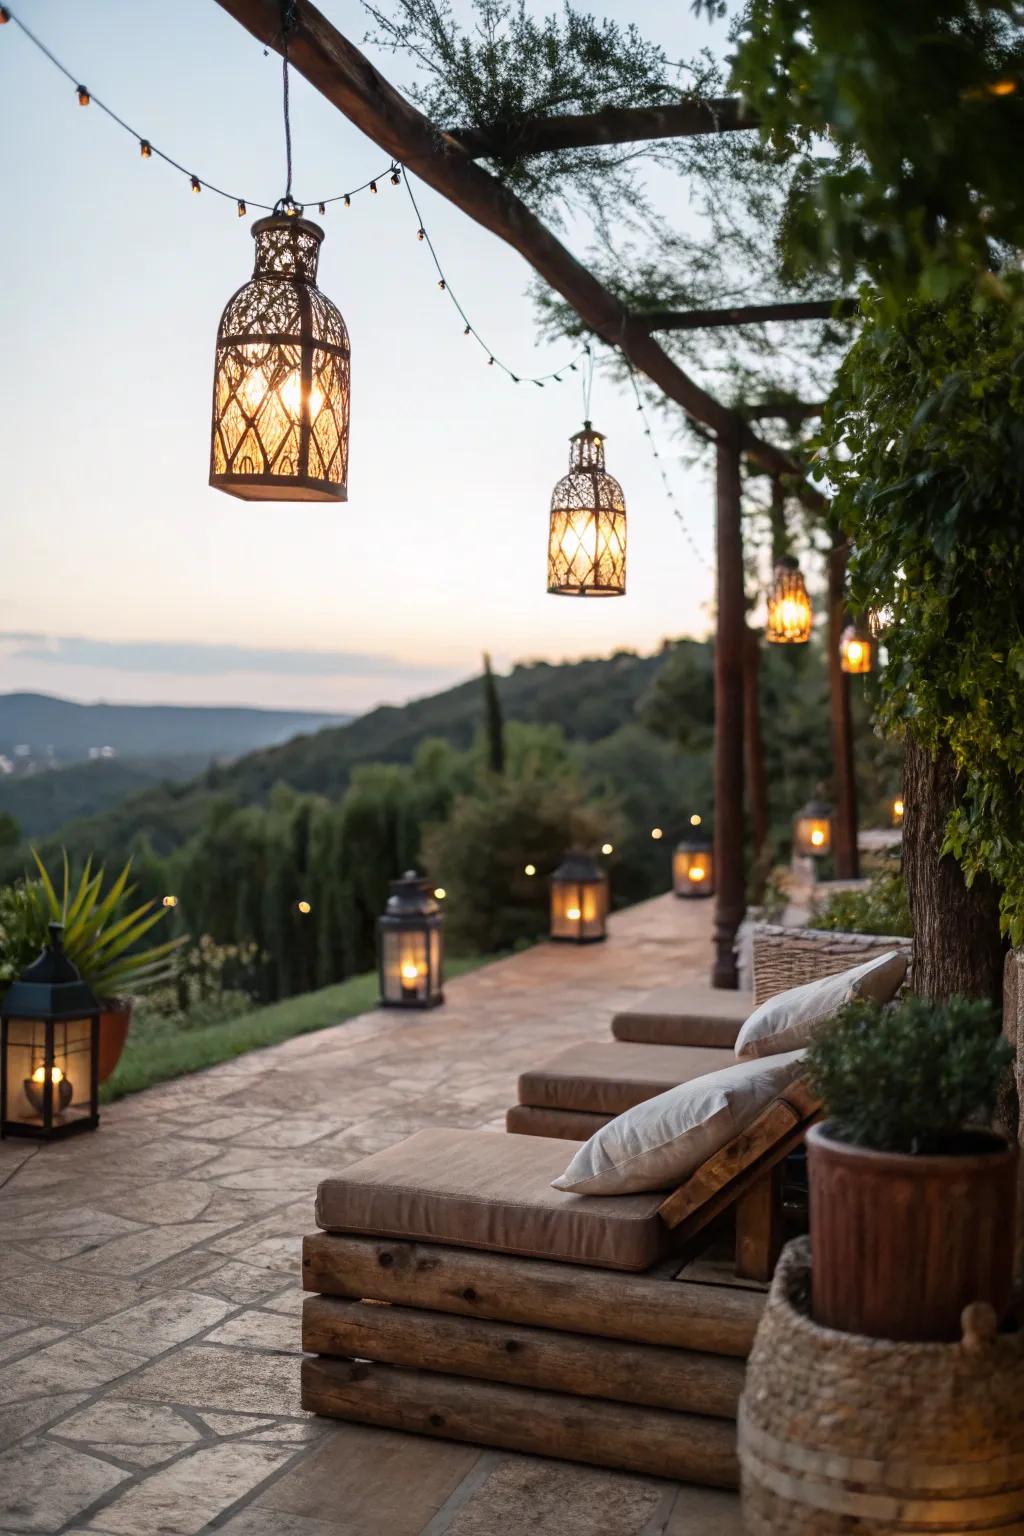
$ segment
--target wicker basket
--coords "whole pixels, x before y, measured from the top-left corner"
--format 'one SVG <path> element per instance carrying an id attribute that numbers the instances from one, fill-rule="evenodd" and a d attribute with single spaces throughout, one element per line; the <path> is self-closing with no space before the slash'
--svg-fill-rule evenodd
<path id="1" fill-rule="evenodd" d="M 911 940 L 903 936 L 884 936 L 756 924 L 752 933 L 754 1006 L 788 989 L 844 970 L 894 950 L 911 955 Z"/>
<path id="2" fill-rule="evenodd" d="M 870 1339 L 819 1327 L 808 1318 L 809 1245 L 801 1238 L 784 1249 L 750 1359 L 738 1423 L 744 1523 L 747 1536 L 929 1536 L 981 1532 L 1024 1533 L 1024 1334 L 996 1335 L 992 1309 L 976 1304 L 964 1310 L 964 1338 L 958 1344 L 912 1344 Z"/>

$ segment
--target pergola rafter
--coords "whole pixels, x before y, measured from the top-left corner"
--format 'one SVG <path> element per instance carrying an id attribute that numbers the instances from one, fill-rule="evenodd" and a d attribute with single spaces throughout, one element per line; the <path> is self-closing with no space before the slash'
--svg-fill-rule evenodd
<path id="1" fill-rule="evenodd" d="M 844 297 L 828 300 L 789 301 L 716 309 L 694 310 L 660 310 L 641 313 L 636 317 L 650 332 L 737 327 L 756 323 L 805 321 L 850 318 L 858 312 L 857 299 Z"/>
<path id="2" fill-rule="evenodd" d="M 758 127 L 760 119 L 737 97 L 687 99 L 655 107 L 606 107 L 594 113 L 550 116 L 509 127 L 500 124 L 458 128 L 444 135 L 446 139 L 472 158 L 487 158 L 498 161 L 513 160 L 547 152 L 748 130 Z"/>

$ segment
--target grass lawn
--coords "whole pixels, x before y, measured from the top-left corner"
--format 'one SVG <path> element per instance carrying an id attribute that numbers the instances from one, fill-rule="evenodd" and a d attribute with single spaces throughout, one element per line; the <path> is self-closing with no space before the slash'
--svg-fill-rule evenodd
<path id="1" fill-rule="evenodd" d="M 114 1074 L 100 1089 L 101 1101 L 108 1102 L 140 1090 L 302 1034 L 322 1029 L 376 1008 L 379 995 L 378 978 L 376 970 L 329 987 L 258 1008 L 224 1022 L 193 1029 L 168 1030 L 164 1021 L 134 1018 L 122 1057 Z M 494 957 L 448 958 L 444 969 L 448 980 L 478 968 Z"/>

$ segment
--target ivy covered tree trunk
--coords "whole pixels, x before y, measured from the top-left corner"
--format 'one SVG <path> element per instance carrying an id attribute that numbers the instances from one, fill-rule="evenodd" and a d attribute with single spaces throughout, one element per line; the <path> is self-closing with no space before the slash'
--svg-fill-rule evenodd
<path id="1" fill-rule="evenodd" d="M 943 1000 L 954 994 L 990 999 L 1001 1008 L 1004 946 L 999 929 L 998 897 L 991 880 L 980 878 L 968 889 L 957 861 L 949 855 L 940 856 L 947 820 L 957 800 L 956 775 L 951 754 L 944 749 L 936 756 L 908 736 L 904 765 L 903 796 L 905 807 L 903 834 L 903 861 L 914 931 L 913 990 L 924 996 Z"/>

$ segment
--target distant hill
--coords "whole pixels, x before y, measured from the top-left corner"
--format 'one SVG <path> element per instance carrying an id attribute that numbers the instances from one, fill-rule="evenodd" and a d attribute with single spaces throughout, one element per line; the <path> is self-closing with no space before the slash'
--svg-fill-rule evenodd
<path id="1" fill-rule="evenodd" d="M 64 827 L 51 843 L 62 843 L 79 855 L 95 849 L 109 860 L 126 854 L 143 838 L 160 854 L 169 853 L 199 830 L 211 806 L 222 797 L 241 804 L 265 801 L 277 782 L 331 797 L 341 796 L 356 765 L 374 762 L 409 762 L 424 737 L 441 737 L 462 748 L 470 744 L 482 720 L 481 683 L 475 678 L 442 692 L 400 707 L 383 706 L 343 726 L 325 729 L 249 755 L 225 767 L 211 766 L 192 781 L 155 786 L 134 795 L 115 808 Z M 654 681 L 668 652 L 644 657 L 629 652 L 558 665 L 540 661 L 522 664 L 496 682 L 506 719 L 558 724 L 570 738 L 597 742 L 635 717 L 637 703 Z"/>
<path id="2" fill-rule="evenodd" d="M 101 813 L 124 802 L 128 797 L 154 785 L 193 778 L 207 766 L 209 754 L 182 754 L 163 757 L 101 759 L 33 773 L 0 776 L 0 812 L 13 816 L 26 840 L 45 838 L 68 822 Z"/>
<path id="3" fill-rule="evenodd" d="M 0 696 L 0 752 L 18 771 L 28 758 L 42 768 L 48 761 L 56 766 L 85 761 L 107 748 L 119 757 L 140 758 L 193 756 L 207 760 L 231 757 L 281 743 L 300 733 L 346 722 L 351 716 L 322 712 L 220 707 L 138 706 L 100 703 L 85 705 L 45 694 L 13 693 Z"/>

